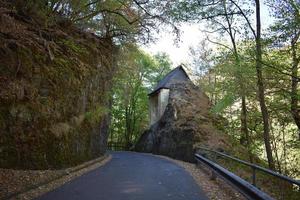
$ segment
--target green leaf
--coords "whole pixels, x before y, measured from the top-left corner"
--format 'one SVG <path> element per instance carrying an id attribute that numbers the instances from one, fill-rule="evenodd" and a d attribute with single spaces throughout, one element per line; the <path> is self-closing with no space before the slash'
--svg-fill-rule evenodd
<path id="1" fill-rule="evenodd" d="M 236 98 L 235 96 L 231 94 L 228 94 L 226 95 L 219 101 L 218 102 L 214 107 L 213 105 L 212 112 L 215 113 L 219 113 L 223 111 L 225 109 L 230 106 L 235 102 Z"/>

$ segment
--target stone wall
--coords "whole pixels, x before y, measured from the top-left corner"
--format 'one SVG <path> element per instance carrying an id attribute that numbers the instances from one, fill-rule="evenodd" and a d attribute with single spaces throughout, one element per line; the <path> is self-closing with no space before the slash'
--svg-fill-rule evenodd
<path id="1" fill-rule="evenodd" d="M 106 150 L 106 144 L 110 119 L 110 94 L 112 77 L 114 73 L 113 63 L 115 51 L 111 40 L 99 38 L 92 34 L 84 32 L 71 25 L 66 26 L 64 20 L 46 28 L 29 17 L 20 16 L 12 10 L 1 9 L 0 16 L 0 127 L 0 167 L 9 168 L 26 168 L 37 169 L 60 168 L 74 165 L 104 154 Z"/>

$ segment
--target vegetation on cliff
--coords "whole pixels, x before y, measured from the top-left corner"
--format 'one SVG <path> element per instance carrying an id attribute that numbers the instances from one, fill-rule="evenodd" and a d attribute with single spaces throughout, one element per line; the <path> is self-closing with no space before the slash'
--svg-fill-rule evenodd
<path id="1" fill-rule="evenodd" d="M 109 93 L 114 70 L 113 65 L 113 56 L 114 48 L 111 39 L 102 39 L 92 34 L 86 33 L 71 25 L 67 26 L 62 22 L 47 26 L 42 26 L 43 18 L 25 16 L 10 7 L 2 7 L 0 12 L 1 52 L 0 84 L 1 88 L 0 96 L 1 104 L 1 118 L 0 141 L 1 151 L 0 166 L 5 167 L 50 168 L 71 165 L 99 156 L 105 152 L 105 142 L 107 135 L 109 100 Z"/>

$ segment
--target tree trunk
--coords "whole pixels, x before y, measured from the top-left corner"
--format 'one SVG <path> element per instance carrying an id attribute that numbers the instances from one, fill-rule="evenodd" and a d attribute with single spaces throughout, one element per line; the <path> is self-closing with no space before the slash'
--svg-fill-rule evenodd
<path id="1" fill-rule="evenodd" d="M 298 138 L 300 141 L 300 118 L 298 104 L 298 93 L 297 89 L 299 80 L 298 81 L 297 75 L 298 77 L 298 67 L 300 59 L 297 56 L 297 48 L 296 44 L 299 37 L 299 33 L 292 41 L 291 43 L 292 53 L 292 66 L 291 71 L 292 75 L 291 82 L 291 110 L 292 116 L 298 128 Z"/>
<path id="2" fill-rule="evenodd" d="M 265 90 L 264 85 L 262 73 L 262 56 L 261 35 L 260 6 L 260 2 L 259 0 L 255 0 L 256 6 L 256 39 L 255 37 L 256 43 L 256 69 L 257 79 L 258 95 L 263 121 L 263 134 L 266 151 L 269 167 L 270 169 L 275 170 L 275 167 L 273 158 L 271 145 L 270 140 L 269 115 L 265 101 L 264 90 Z"/>
<path id="3" fill-rule="evenodd" d="M 253 162 L 253 161 L 250 149 L 250 141 L 248 128 L 247 121 L 247 108 L 246 103 L 245 86 L 243 82 L 243 77 L 240 70 L 239 72 L 235 72 L 235 76 L 240 87 L 239 89 L 239 93 L 241 97 L 242 102 L 241 107 L 241 113 L 240 117 L 241 123 L 241 141 L 240 139 L 241 144 L 245 144 L 248 151 L 250 161 Z M 226 2 L 225 0 L 223 2 L 223 6 L 227 24 L 228 28 L 227 27 L 228 31 L 233 48 L 233 52 L 235 57 L 235 63 L 238 68 L 242 67 L 241 66 L 240 59 L 238 52 L 238 49 L 236 43 L 236 42 L 233 31 L 232 30 L 232 25 L 228 16 Z"/>
<path id="4" fill-rule="evenodd" d="M 241 118 L 241 131 L 244 137 L 245 137 L 246 147 L 248 151 L 249 157 L 250 162 L 253 163 L 253 157 L 250 149 L 250 145 L 251 143 L 248 129 L 247 120 L 247 114 L 246 99 L 245 95 L 242 95 L 242 101 Z"/>
<path id="5" fill-rule="evenodd" d="M 279 147 L 277 146 L 277 142 L 280 142 L 276 140 L 278 139 L 278 135 L 277 138 L 274 133 L 274 130 L 272 124 L 272 120 L 271 118 L 270 126 L 270 130 L 272 139 L 271 140 L 273 149 L 274 157 L 275 158 L 274 162 L 277 163 L 277 170 L 281 175 L 282 171 L 281 168 L 281 164 L 278 152 L 279 151 Z"/>

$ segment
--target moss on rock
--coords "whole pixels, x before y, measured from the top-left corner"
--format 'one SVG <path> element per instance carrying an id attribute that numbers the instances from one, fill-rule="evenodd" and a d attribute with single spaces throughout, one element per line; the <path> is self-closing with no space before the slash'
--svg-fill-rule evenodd
<path id="1" fill-rule="evenodd" d="M 26 168 L 39 169 L 68 167 L 101 155 L 105 152 L 108 131 L 110 102 L 108 94 L 110 90 L 112 77 L 114 73 L 113 62 L 114 48 L 110 39 L 102 39 L 92 34 L 83 32 L 72 26 L 66 28 L 56 24 L 46 27 L 32 21 L 21 21 L 19 16 L 13 12 L 0 12 L 0 34 L 0 63 L 0 167 L 11 168 Z"/>

